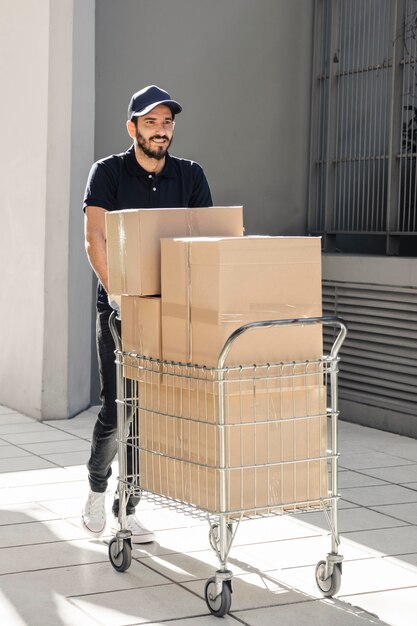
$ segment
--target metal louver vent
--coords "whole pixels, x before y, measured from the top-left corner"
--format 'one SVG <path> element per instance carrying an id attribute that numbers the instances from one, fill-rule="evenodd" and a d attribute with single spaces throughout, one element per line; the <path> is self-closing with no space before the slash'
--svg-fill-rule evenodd
<path id="1" fill-rule="evenodd" d="M 323 281 L 323 313 L 329 315 L 337 315 L 346 321 L 348 328 L 348 335 L 340 353 L 341 361 L 339 380 L 339 398 L 403 413 L 416 414 L 417 399 L 417 289 L 378 285 Z M 332 338 L 325 330 L 325 348 L 329 348 Z"/>

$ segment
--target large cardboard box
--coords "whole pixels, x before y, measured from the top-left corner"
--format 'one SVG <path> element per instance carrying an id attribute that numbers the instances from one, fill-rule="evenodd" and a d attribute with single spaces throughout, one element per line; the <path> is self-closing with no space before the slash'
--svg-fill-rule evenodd
<path id="1" fill-rule="evenodd" d="M 165 237 L 190 236 L 242 236 L 244 231 L 243 224 L 243 207 L 209 207 L 205 208 L 132 209 L 106 213 L 107 263 L 108 267 L 109 293 L 120 295 L 161 295 L 160 279 L 160 238 Z"/>
<path id="2" fill-rule="evenodd" d="M 213 513 L 227 513 L 232 518 L 238 518 L 241 511 L 250 514 L 256 511 L 263 513 L 268 510 L 280 508 L 288 510 L 317 505 L 322 501 L 328 499 L 327 474 L 327 464 L 325 459 L 301 461 L 297 463 L 284 464 L 223 470 L 226 482 L 226 498 L 222 508 L 220 493 L 221 470 L 187 462 L 141 450 L 140 455 L 141 479 L 141 487 L 148 491 L 181 501 Z"/>
<path id="3" fill-rule="evenodd" d="M 309 387 L 296 386 L 279 389 L 278 383 L 272 391 L 263 389 L 241 395 L 227 395 L 224 426 L 218 425 L 217 393 L 206 393 L 188 388 L 165 385 L 155 387 L 155 383 L 143 383 L 140 387 L 142 409 L 139 414 L 141 486 L 147 490 L 182 501 L 213 512 L 221 512 L 220 491 L 221 471 L 225 474 L 226 488 L 225 512 L 252 511 L 257 509 L 298 506 L 293 503 L 317 502 L 327 497 L 327 427 L 325 387 L 321 384 Z M 225 462 L 223 471 L 219 451 L 222 436 L 225 444 Z"/>
<path id="4" fill-rule="evenodd" d="M 128 354 L 124 354 L 123 359 L 124 364 L 123 371 L 123 375 L 128 378 L 137 379 L 141 376 L 138 367 L 138 359 L 135 355 L 143 356 L 158 359 L 162 359 L 161 336 L 161 298 L 156 296 L 150 297 L 128 296 L 121 296 L 121 312 L 122 326 L 121 331 L 122 349 L 124 353 L 132 353 L 132 357 Z"/>
<path id="5" fill-rule="evenodd" d="M 247 323 L 257 321 L 321 316 L 322 310 L 320 237 L 242 237 L 238 238 L 192 238 L 162 239 L 161 245 L 162 293 L 162 347 L 164 359 L 215 366 L 224 342 L 235 329 Z M 287 361 L 304 361 L 322 357 L 322 329 L 320 325 L 290 325 L 268 329 L 255 329 L 244 334 L 234 343 L 226 363 L 230 365 Z"/>

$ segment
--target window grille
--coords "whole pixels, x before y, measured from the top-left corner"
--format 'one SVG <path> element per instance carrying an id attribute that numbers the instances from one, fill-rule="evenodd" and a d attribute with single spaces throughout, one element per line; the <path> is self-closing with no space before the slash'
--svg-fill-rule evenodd
<path id="1" fill-rule="evenodd" d="M 310 172 L 309 183 L 309 233 L 323 236 L 324 251 L 330 251 L 417 256 L 417 0 L 315 0 Z"/>

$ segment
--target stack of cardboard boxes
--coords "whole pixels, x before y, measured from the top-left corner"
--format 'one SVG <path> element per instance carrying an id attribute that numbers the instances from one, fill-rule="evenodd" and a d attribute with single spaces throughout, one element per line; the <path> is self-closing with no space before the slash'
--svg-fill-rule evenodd
<path id="1" fill-rule="evenodd" d="M 319 237 L 244 237 L 242 207 L 212 207 L 194 209 L 142 209 L 112 212 L 106 215 L 109 279 L 109 293 L 121 295 L 122 343 L 124 351 L 163 360 L 215 368 L 224 343 L 236 328 L 253 321 L 321 316 L 321 254 Z M 179 376 L 156 371 L 145 377 L 137 376 L 138 369 L 125 367 L 123 375 L 136 379 L 139 387 L 140 483 L 143 488 L 215 512 L 250 510 L 321 500 L 327 496 L 326 445 L 326 401 L 320 366 L 310 365 L 309 374 L 253 379 L 253 370 L 243 379 L 235 380 L 231 369 L 225 385 L 225 424 L 219 425 L 218 409 L 219 387 L 218 375 L 184 378 L 181 366 L 177 366 Z M 228 368 L 236 365 L 315 361 L 322 356 L 322 330 L 320 325 L 289 325 L 266 329 L 253 329 L 245 333 L 233 344 L 226 361 Z M 222 471 L 226 474 L 226 501 L 220 502 L 220 480 Z M 224 465 L 220 458 L 220 441 L 225 441 Z"/>

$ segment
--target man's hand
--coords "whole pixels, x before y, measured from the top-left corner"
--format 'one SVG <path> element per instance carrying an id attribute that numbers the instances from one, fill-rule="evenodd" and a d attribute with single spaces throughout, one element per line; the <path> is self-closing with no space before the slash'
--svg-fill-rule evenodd
<path id="1" fill-rule="evenodd" d="M 117 315 L 120 319 L 121 315 L 121 297 L 120 295 L 108 294 L 108 301 L 111 307 L 117 312 Z"/>

